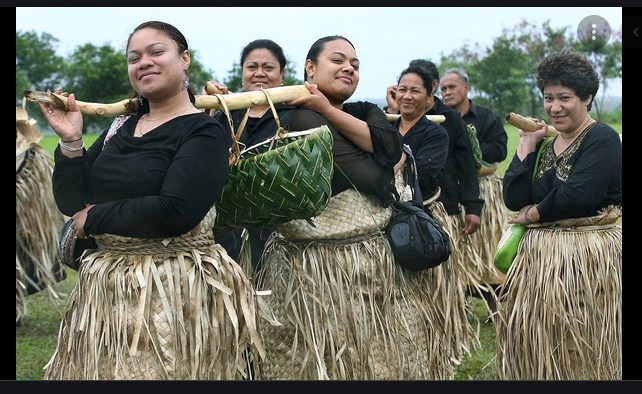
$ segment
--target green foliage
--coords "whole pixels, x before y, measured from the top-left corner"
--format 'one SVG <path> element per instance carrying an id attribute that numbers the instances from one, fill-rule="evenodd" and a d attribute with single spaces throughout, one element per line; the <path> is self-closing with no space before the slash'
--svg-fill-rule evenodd
<path id="1" fill-rule="evenodd" d="M 57 56 L 54 45 L 59 41 L 48 33 L 42 33 L 39 37 L 34 31 L 26 32 L 16 31 L 16 106 L 22 107 L 25 89 L 36 90 L 45 90 L 49 88 L 55 89 L 56 87 L 60 87 L 61 74 L 64 64 L 62 57 Z M 44 120 L 36 103 L 26 102 L 25 107 L 29 114 L 41 124 Z"/>
<path id="2" fill-rule="evenodd" d="M 110 103 L 120 101 L 128 97 L 132 90 L 128 75 L 126 57 L 124 52 L 109 45 L 98 47 L 91 44 L 86 44 L 76 48 L 67 58 L 64 71 L 65 81 L 62 91 L 73 92 L 78 100 L 87 102 Z M 84 116 L 84 132 L 98 132 L 108 127 L 113 119 L 91 116 Z"/>
<path id="3" fill-rule="evenodd" d="M 447 68 L 456 67 L 464 69 L 469 75 L 471 87 L 470 95 L 477 103 L 487 106 L 497 113 L 517 112 L 544 119 L 541 93 L 536 85 L 536 68 L 540 60 L 549 53 L 566 49 L 574 49 L 586 55 L 593 64 L 601 78 L 602 86 L 594 102 L 595 113 L 598 120 L 605 121 L 604 97 L 603 93 L 611 80 L 622 76 L 622 48 L 621 31 L 615 32 L 610 42 L 602 46 L 587 46 L 578 41 L 574 30 L 567 26 L 558 29 L 550 28 L 550 21 L 544 22 L 541 27 L 523 20 L 512 28 L 504 30 L 501 36 L 497 37 L 490 48 L 482 49 L 477 45 L 474 49 L 467 45 L 454 50 L 449 54 L 442 54 L 439 69 L 442 74 Z M 622 121 L 617 119 L 609 118 L 610 121 Z"/>
<path id="4" fill-rule="evenodd" d="M 39 37 L 34 31 L 26 32 L 16 31 L 16 102 L 21 104 L 25 89 L 42 90 L 59 83 L 63 63 L 62 58 L 56 55 L 54 44 L 59 41 L 48 33 L 42 33 Z"/>
<path id="5" fill-rule="evenodd" d="M 198 55 L 199 51 L 190 48 L 191 59 L 190 66 L 187 71 L 190 81 L 190 85 L 192 89 L 195 94 L 200 94 L 201 90 L 209 80 L 216 79 L 216 77 L 212 70 L 206 69 L 202 63 L 198 59 Z"/>

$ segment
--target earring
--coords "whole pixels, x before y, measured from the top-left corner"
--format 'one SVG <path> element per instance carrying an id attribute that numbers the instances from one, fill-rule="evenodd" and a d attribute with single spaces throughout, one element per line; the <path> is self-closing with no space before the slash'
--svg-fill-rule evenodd
<path id="1" fill-rule="evenodd" d="M 139 93 L 138 98 L 139 106 L 142 106 L 143 104 L 143 100 L 141 95 Z"/>
<path id="2" fill-rule="evenodd" d="M 187 75 L 186 73 L 182 82 L 182 89 L 185 90 L 189 87 L 189 82 L 190 84 L 189 77 Z"/>

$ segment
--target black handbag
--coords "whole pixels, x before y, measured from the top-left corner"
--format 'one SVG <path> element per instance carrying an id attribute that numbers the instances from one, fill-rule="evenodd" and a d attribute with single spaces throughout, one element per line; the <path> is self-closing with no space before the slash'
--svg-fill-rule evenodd
<path id="1" fill-rule="evenodd" d="M 409 147 L 404 144 L 404 151 L 408 156 L 405 167 L 405 175 L 407 180 L 412 177 L 408 183 L 411 187 L 413 199 L 409 201 L 396 201 L 392 203 L 393 214 L 387 229 L 387 237 L 396 263 L 412 271 L 418 271 L 437 267 L 449 258 L 451 253 L 450 238 L 439 222 L 423 209 L 423 201 L 419 187 L 414 158 Z"/>

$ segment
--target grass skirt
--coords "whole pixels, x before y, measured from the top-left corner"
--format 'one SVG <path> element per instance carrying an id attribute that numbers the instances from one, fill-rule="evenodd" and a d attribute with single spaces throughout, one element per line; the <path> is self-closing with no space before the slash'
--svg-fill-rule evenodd
<path id="1" fill-rule="evenodd" d="M 139 239 L 108 235 L 96 235 L 99 248 L 83 255 L 77 281 L 60 327 L 57 349 L 45 368 L 45 379 L 134 379 L 138 380 L 155 379 L 189 380 L 206 379 L 250 379 L 254 377 L 251 368 L 265 353 L 256 326 L 257 314 L 269 318 L 267 314 L 257 311 L 255 291 L 240 266 L 229 257 L 223 247 L 213 242 L 212 234 L 215 212 L 213 207 L 204 220 L 193 230 L 183 236 L 167 239 Z"/>
<path id="2" fill-rule="evenodd" d="M 427 288 L 431 290 L 431 298 L 437 309 L 443 315 L 444 325 L 444 331 L 441 335 L 447 347 L 446 351 L 452 363 L 459 365 L 464 357 L 468 353 L 476 338 L 473 334 L 473 330 L 468 318 L 468 309 L 466 301 L 467 286 L 472 280 L 472 275 L 465 268 L 464 259 L 466 253 L 477 253 L 467 238 L 462 236 L 460 229 L 464 227 L 462 217 L 455 215 L 448 215 L 441 202 L 435 202 L 424 207 L 439 221 L 450 236 L 451 243 L 451 255 L 449 259 L 437 268 L 424 271 L 422 275 L 428 284 Z"/>
<path id="3" fill-rule="evenodd" d="M 562 227 L 552 228 L 545 224 L 540 227 L 531 226 L 520 242 L 517 256 L 507 274 L 506 282 L 499 290 L 501 304 L 495 320 L 496 327 L 497 369 L 499 379 L 520 380 L 621 380 L 622 374 L 622 226 L 611 223 L 561 225 Z"/>
<path id="4" fill-rule="evenodd" d="M 16 163 L 16 321 L 27 312 L 27 295 L 44 290 L 55 306 L 60 302 L 60 296 L 54 286 L 59 281 L 67 277 L 64 268 L 60 261 L 58 240 L 61 228 L 63 224 L 63 215 L 59 212 L 53 196 L 52 185 L 52 167 L 50 163 L 51 157 L 44 149 L 36 145 L 28 146 L 25 142 L 23 149 L 17 150 Z"/>
<path id="5" fill-rule="evenodd" d="M 509 211 L 504 205 L 502 192 L 503 188 L 502 178 L 495 173 L 478 178 L 480 190 L 484 203 L 479 230 L 468 236 L 477 251 L 464 261 L 465 266 L 474 276 L 474 281 L 470 286 L 475 287 L 479 285 L 498 285 L 504 282 L 506 276 L 494 267 L 494 257 L 497 246 L 503 233 L 508 227 Z"/>
<path id="6" fill-rule="evenodd" d="M 312 219 L 316 227 L 304 221 L 293 221 L 278 226 L 266 245 L 264 264 L 257 277 L 260 288 L 272 290 L 272 294 L 267 300 L 281 326 L 260 325 L 267 353 L 260 365 L 261 379 L 290 379 L 294 380 L 325 379 L 341 380 L 348 379 L 368 380 L 379 379 L 436 379 L 445 375 L 433 365 L 440 365 L 439 343 L 431 342 L 443 329 L 437 327 L 443 323 L 433 304 L 425 298 L 425 282 L 414 286 L 408 279 L 410 272 L 397 265 L 392 258 L 384 232 L 391 216 L 391 210 L 382 208 L 375 199 L 347 190 L 331 198 L 327 208 L 322 214 Z"/>

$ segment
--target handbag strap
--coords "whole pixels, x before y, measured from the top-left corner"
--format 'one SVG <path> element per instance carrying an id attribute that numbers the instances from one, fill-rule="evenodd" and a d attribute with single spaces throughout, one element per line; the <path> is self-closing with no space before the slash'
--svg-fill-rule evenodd
<path id="1" fill-rule="evenodd" d="M 550 137 L 545 137 L 542 144 L 541 144 L 537 154 L 534 168 L 532 176 L 532 183 L 534 182 L 537 172 L 541 154 L 544 148 L 553 137 L 552 136 Z"/>
<path id="2" fill-rule="evenodd" d="M 408 156 L 404 165 L 405 169 L 404 170 L 406 179 L 406 183 L 410 186 L 412 193 L 412 200 L 420 206 L 423 206 L 423 199 L 420 188 L 418 179 L 418 175 L 416 169 L 416 162 L 410 146 L 406 144 L 403 144 L 403 151 Z"/>

